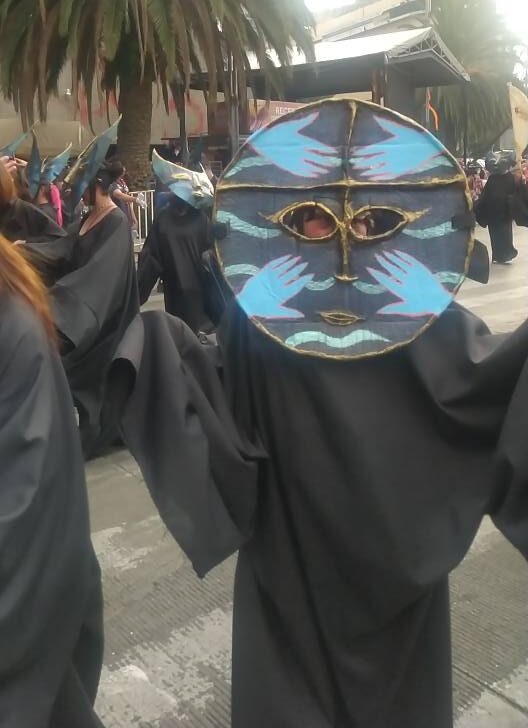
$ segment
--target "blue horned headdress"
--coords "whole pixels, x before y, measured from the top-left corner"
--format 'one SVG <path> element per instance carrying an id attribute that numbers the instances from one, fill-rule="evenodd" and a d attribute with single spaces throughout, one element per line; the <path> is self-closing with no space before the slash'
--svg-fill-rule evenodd
<path id="1" fill-rule="evenodd" d="M 60 177 L 66 168 L 71 154 L 72 144 L 71 142 L 64 151 L 56 156 L 48 159 L 43 163 L 41 173 L 41 178 L 44 183 L 53 183 Z"/>
<path id="2" fill-rule="evenodd" d="M 169 188 L 172 193 L 195 209 L 207 209 L 212 206 L 214 197 L 214 188 L 203 168 L 198 172 L 192 170 L 164 159 L 154 150 L 152 160 L 153 172 L 160 183 Z"/>
<path id="3" fill-rule="evenodd" d="M 121 118 L 120 116 L 115 123 L 102 133 L 92 140 L 80 155 L 74 165 L 65 178 L 65 183 L 71 190 L 71 204 L 74 206 L 78 204 L 82 198 L 83 194 L 96 177 L 99 170 L 106 158 L 107 153 L 111 146 L 117 142 L 117 136 L 118 128 Z"/>
<path id="4" fill-rule="evenodd" d="M 41 184 L 51 184 L 60 176 L 66 167 L 68 162 L 72 146 L 71 142 L 63 152 L 55 157 L 43 160 L 41 156 L 36 135 L 32 131 L 33 139 L 32 151 L 26 172 L 31 197 L 35 198 Z"/>
<path id="5" fill-rule="evenodd" d="M 30 130 L 22 133 L 6 146 L 0 149 L 0 157 L 6 156 L 9 157 L 14 157 L 17 151 L 28 138 L 33 131 Z"/>
<path id="6" fill-rule="evenodd" d="M 294 352 L 324 357 L 347 359 L 376 355 L 401 347 L 419 336 L 451 303 L 467 274 L 474 246 L 472 202 L 465 175 L 455 159 L 434 136 L 410 119 L 370 103 L 342 98 L 313 103 L 280 119 L 252 135 L 220 179 L 216 193 L 216 222 L 229 223 L 229 234 L 216 245 L 223 274 L 245 313 L 261 331 Z"/>

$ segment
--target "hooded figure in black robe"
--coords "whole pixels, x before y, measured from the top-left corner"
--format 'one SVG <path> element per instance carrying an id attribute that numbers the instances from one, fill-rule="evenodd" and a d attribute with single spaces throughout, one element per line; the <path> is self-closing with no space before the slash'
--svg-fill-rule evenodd
<path id="1" fill-rule="evenodd" d="M 108 190 L 119 173 L 119 166 L 109 162 L 99 163 L 91 180 L 88 175 L 94 166 L 90 154 L 96 154 L 104 159 L 104 147 L 108 148 L 114 129 L 95 144 L 68 183 L 94 208 L 78 233 L 68 235 L 60 246 L 46 245 L 31 246 L 32 252 L 53 259 L 56 255 L 55 265 L 60 266 L 60 273 L 50 291 L 53 316 L 60 337 L 63 362 L 79 416 L 79 422 L 84 452 L 89 457 L 113 440 L 117 435 L 110 423 L 104 406 L 106 375 L 121 338 L 139 310 L 137 283 L 132 239 L 127 218 L 111 201 Z"/>
<path id="2" fill-rule="evenodd" d="M 0 163 L 0 231 L 10 242 L 21 241 L 28 241 L 35 242 L 55 240 L 64 236 L 64 231 L 44 213 L 31 203 L 17 197 L 15 185 L 5 166 Z"/>
<path id="3" fill-rule="evenodd" d="M 159 180 L 168 185 L 172 193 L 171 198 L 157 213 L 139 258 L 138 269 L 138 280 L 141 304 L 146 302 L 157 280 L 162 279 L 166 311 L 182 319 L 195 333 L 202 332 L 209 333 L 215 328 L 207 313 L 202 256 L 212 245 L 209 223 L 205 210 L 212 205 L 213 188 L 204 172 L 196 173 L 162 159 L 154 151 L 153 168 Z"/>
<path id="4" fill-rule="evenodd" d="M 510 171 L 515 163 L 515 153 L 500 152 L 491 155 L 487 158 L 486 163 L 490 175 L 476 206 L 477 221 L 484 227 L 488 227 L 492 248 L 493 263 L 510 263 L 519 253 L 514 245 L 513 230 L 513 218 L 512 205 L 513 199 L 520 186 L 520 180 Z"/>
<path id="5" fill-rule="evenodd" d="M 218 448 L 199 448 L 193 456 L 210 468 L 198 478 L 187 448 L 159 447 L 160 434 L 179 422 L 177 442 L 217 442 L 207 408 L 195 406 L 201 394 L 219 387 L 216 371 L 205 368 L 205 351 L 186 358 L 189 344 L 143 317 L 143 327 L 130 328 L 127 348 L 113 366 L 112 377 L 128 371 L 130 391 L 121 421 L 125 438 L 137 458 L 166 523 L 201 573 L 242 543 L 234 591 L 232 728 L 299 728 L 452 728 L 452 711 L 448 576 L 465 556 L 485 514 L 490 514 L 508 539 L 528 557 L 528 461 L 526 450 L 528 379 L 528 332 L 526 324 L 510 337 L 492 336 L 481 321 L 451 302 L 467 272 L 473 248 L 472 228 L 459 226 L 473 205 L 464 175 L 456 161 L 434 137 L 413 122 L 373 105 L 340 98 L 309 106 L 270 125 L 249 139 L 217 185 L 216 219 L 230 225 L 230 232 L 217 246 L 220 266 L 234 296 L 219 333 L 228 399 L 238 430 L 233 438 L 243 459 L 256 451 L 258 472 L 225 483 L 218 476 Z M 150 433 L 142 415 L 150 405 L 164 420 Z M 175 344 L 183 362 L 166 363 Z M 253 518 L 243 504 L 256 503 Z"/>
<path id="6" fill-rule="evenodd" d="M 0 723 L 7 728 L 103 728 L 92 709 L 96 695 L 103 655 L 102 622 L 102 598 L 99 568 L 91 544 L 83 459 L 74 416 L 73 405 L 59 355 L 33 310 L 24 301 L 13 294 L 0 293 L 0 471 L 1 493 L 0 546 L 1 550 L 0 583 Z"/>
<path id="7" fill-rule="evenodd" d="M 128 220 L 119 209 L 115 208 L 86 233 L 71 237 L 71 255 L 66 262 L 66 271 L 50 290 L 52 310 L 62 343 L 63 362 L 79 416 L 79 423 L 85 455 L 90 456 L 113 440 L 116 433 L 107 427 L 104 406 L 106 374 L 121 338 L 139 310 L 137 284 L 132 242 Z"/>
<path id="8" fill-rule="evenodd" d="M 61 228 L 63 223 L 62 216 L 62 207 L 59 190 L 54 183 L 67 166 L 72 146 L 71 142 L 64 151 L 55 157 L 43 160 L 40 153 L 37 136 L 33 131 L 33 145 L 30 159 L 25 171 L 27 179 L 30 198 L 34 205 Z"/>

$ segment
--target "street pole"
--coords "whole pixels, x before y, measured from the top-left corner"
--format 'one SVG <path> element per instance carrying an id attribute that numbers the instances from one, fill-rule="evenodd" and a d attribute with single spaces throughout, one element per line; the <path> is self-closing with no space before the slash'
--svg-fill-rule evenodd
<path id="1" fill-rule="evenodd" d="M 239 99 L 238 90 L 238 78 L 232 54 L 229 54 L 228 67 L 228 71 L 229 95 L 230 99 L 229 108 L 229 116 L 228 125 L 230 153 L 231 159 L 239 149 L 240 139 Z"/>
<path id="2" fill-rule="evenodd" d="M 468 101 L 467 86 L 465 83 L 463 88 L 464 100 L 464 137 L 463 141 L 464 149 L 463 148 L 464 164 L 467 168 L 468 154 L 468 136 L 469 114 Z"/>

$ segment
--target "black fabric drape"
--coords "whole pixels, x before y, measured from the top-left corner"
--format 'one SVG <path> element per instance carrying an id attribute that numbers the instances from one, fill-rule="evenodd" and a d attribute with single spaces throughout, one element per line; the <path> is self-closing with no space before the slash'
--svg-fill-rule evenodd
<path id="1" fill-rule="evenodd" d="M 120 418 L 123 438 L 140 466 L 152 496 L 166 525 L 191 560 L 196 571 L 201 576 L 235 551 L 251 535 L 257 494 L 258 461 L 263 457 L 258 448 L 247 447 L 239 436 L 227 406 L 218 374 L 204 347 L 183 322 L 162 312 L 146 312 L 133 322 L 115 356 L 108 388 L 110 394 L 109 407 Z"/>
<path id="2" fill-rule="evenodd" d="M 138 278 L 141 304 L 147 300 L 158 278 L 162 278 L 166 311 L 171 314 L 180 318 L 196 333 L 200 331 L 210 333 L 214 327 L 206 311 L 207 306 L 204 288 L 204 272 L 202 266 L 202 255 L 212 244 L 208 219 L 204 213 L 189 207 L 184 215 L 174 208 L 174 204 L 170 204 L 159 212 L 151 228 L 138 262 Z"/>
<path id="3" fill-rule="evenodd" d="M 70 237 L 64 247 L 66 257 L 63 274 L 50 290 L 52 309 L 56 326 L 63 340 L 63 362 L 80 419 L 80 428 L 85 454 L 89 456 L 111 441 L 116 434 L 106 425 L 104 403 L 106 392 L 106 377 L 113 357 L 127 328 L 139 310 L 136 274 L 129 223 L 119 209 L 115 209 L 87 233 Z"/>
<path id="4" fill-rule="evenodd" d="M 95 728 L 102 726 L 92 709 L 102 662 L 102 600 L 99 568 L 90 541 L 89 519 L 82 454 L 73 412 L 73 404 L 58 354 L 47 339 L 32 310 L 17 297 L 0 294 L 0 512 L 0 725 L 4 728 Z"/>

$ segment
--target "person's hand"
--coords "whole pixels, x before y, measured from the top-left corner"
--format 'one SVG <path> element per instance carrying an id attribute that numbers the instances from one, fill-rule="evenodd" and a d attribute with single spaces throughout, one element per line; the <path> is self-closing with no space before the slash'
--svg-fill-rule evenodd
<path id="1" fill-rule="evenodd" d="M 300 319 L 305 317 L 300 311 L 284 306 L 286 302 L 302 291 L 309 282 L 313 279 L 313 275 L 299 275 L 307 268 L 307 263 L 299 263 L 300 257 L 294 258 L 288 255 L 272 261 L 265 266 L 252 278 L 248 281 L 237 297 L 238 302 L 249 317 L 255 317 L 269 319 Z"/>
<path id="2" fill-rule="evenodd" d="M 134 198 L 134 201 L 141 209 L 146 210 L 147 208 L 147 203 L 144 195 L 141 193 Z"/>
<path id="3" fill-rule="evenodd" d="M 16 159 L 6 156 L 0 157 L 0 161 L 5 167 L 9 174 L 12 176 L 16 173 L 17 167 Z"/>
<path id="4" fill-rule="evenodd" d="M 376 259 L 385 272 L 369 268 L 369 272 L 375 280 L 401 301 L 387 305 L 377 313 L 384 315 L 399 315 L 407 317 L 420 317 L 428 315 L 440 315 L 447 307 L 451 303 L 452 297 L 429 269 L 418 260 L 406 253 L 399 251 L 388 252 L 383 255 L 376 255 Z"/>

